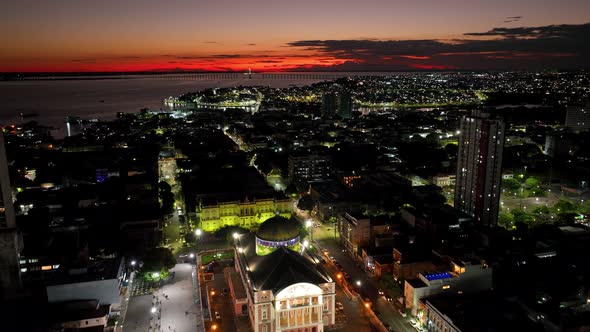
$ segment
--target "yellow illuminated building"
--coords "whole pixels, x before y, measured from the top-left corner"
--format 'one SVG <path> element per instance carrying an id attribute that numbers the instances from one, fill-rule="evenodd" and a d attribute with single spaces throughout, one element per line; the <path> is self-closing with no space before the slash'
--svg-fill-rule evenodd
<path id="1" fill-rule="evenodd" d="M 249 200 L 246 196 L 245 200 L 220 202 L 201 198 L 197 213 L 200 222 L 200 226 L 203 231 L 211 232 L 226 226 L 237 226 L 250 229 L 257 226 L 268 219 L 277 215 L 290 219 L 292 212 L 292 207 L 291 200 L 287 198 L 282 199 L 272 198 L 257 199 Z"/>

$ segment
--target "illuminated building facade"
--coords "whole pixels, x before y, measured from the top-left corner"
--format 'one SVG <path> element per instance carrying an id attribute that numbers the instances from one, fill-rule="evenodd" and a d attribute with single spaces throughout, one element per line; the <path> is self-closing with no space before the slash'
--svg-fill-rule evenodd
<path id="1" fill-rule="evenodd" d="M 253 332 L 323 332 L 324 328 L 335 324 L 335 284 L 321 265 L 304 251 L 296 251 L 284 240 L 289 236 L 293 240 L 299 238 L 299 234 L 293 233 L 292 221 L 279 217 L 274 217 L 267 226 L 263 223 L 256 234 L 244 234 L 235 237 L 235 268 L 247 296 L 247 310 Z M 260 238 L 265 238 L 265 246 L 270 249 L 261 256 L 259 252 Z M 273 239 L 267 235 L 278 235 Z M 298 243 L 296 248 L 300 248 Z"/>
<path id="2" fill-rule="evenodd" d="M 331 169 L 332 165 L 332 157 L 328 155 L 324 155 L 313 153 L 308 154 L 296 153 L 297 154 L 290 155 L 288 159 L 288 178 L 291 183 L 299 181 L 321 181 L 330 178 L 332 173 Z"/>
<path id="3" fill-rule="evenodd" d="M 456 293 L 486 291 L 492 289 L 492 275 L 493 271 L 484 260 L 476 259 L 464 261 L 462 260 L 455 260 L 451 262 L 451 271 L 442 272 L 420 273 L 416 279 L 407 279 L 404 283 L 404 290 L 405 304 L 406 308 L 411 309 L 413 315 L 418 315 L 419 312 L 427 312 L 424 303 L 419 300 L 432 295 L 447 292 Z"/>
<path id="4" fill-rule="evenodd" d="M 566 114 L 565 127 L 573 130 L 574 131 L 581 131 L 590 130 L 590 102 L 588 102 L 584 105 L 576 105 L 568 106 Z"/>
<path id="5" fill-rule="evenodd" d="M 237 226 L 245 228 L 254 228 L 266 220 L 277 215 L 288 218 L 292 215 L 292 207 L 291 200 L 287 198 L 267 198 L 250 200 L 246 196 L 243 200 L 235 201 L 223 201 L 205 198 L 201 199 L 197 212 L 202 231 L 212 232 L 225 226 Z"/>
<path id="6" fill-rule="evenodd" d="M 346 213 L 338 217 L 337 223 L 338 230 L 340 235 L 339 239 L 342 246 L 348 250 L 353 256 L 354 259 L 361 255 L 360 248 L 369 245 L 371 237 L 371 222 L 369 218 L 360 214 L 355 214 L 351 212 L 350 213 Z"/>
<path id="7" fill-rule="evenodd" d="M 165 148 L 160 151 L 158 159 L 159 181 L 164 181 L 173 186 L 176 183 L 177 165 L 174 148 Z"/>
<path id="8" fill-rule="evenodd" d="M 476 223 L 492 227 L 496 226 L 498 218 L 501 181 L 502 177 L 502 158 L 504 142 L 504 121 L 491 118 L 490 114 L 475 109 L 471 115 L 460 119 L 460 131 L 455 192 L 454 206 L 460 210 L 475 218 Z"/>

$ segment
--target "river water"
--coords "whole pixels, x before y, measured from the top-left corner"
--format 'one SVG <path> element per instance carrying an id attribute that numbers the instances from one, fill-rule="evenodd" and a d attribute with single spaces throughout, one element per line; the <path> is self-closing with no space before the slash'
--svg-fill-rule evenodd
<path id="1" fill-rule="evenodd" d="M 115 117 L 117 112 L 136 112 L 143 108 L 156 109 L 166 109 L 162 99 L 172 96 L 176 96 L 186 93 L 214 87 L 251 86 L 269 86 L 280 88 L 295 85 L 301 86 L 321 81 L 320 79 L 300 79 L 296 80 L 274 79 L 201 79 L 176 78 L 166 79 L 150 77 L 146 78 L 138 77 L 117 79 L 46 80 L 0 81 L 0 99 L 3 105 L 0 111 L 0 125 L 17 124 L 23 122 L 19 114 L 36 114 L 40 116 L 25 118 L 24 121 L 35 121 L 56 128 L 61 133 L 65 127 L 65 117 L 70 116 L 77 116 L 83 119 L 91 119 L 95 118 L 107 120 Z"/>

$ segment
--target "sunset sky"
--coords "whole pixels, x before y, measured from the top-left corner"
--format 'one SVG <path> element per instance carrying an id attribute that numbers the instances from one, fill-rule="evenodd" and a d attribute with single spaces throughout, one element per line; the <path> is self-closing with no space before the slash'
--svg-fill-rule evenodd
<path id="1" fill-rule="evenodd" d="M 1 0 L 0 8 L 0 72 L 137 71 L 203 70 L 208 71 L 246 70 L 263 71 L 320 70 L 351 70 L 372 71 L 426 69 L 525 69 L 590 67 L 590 1 L 585 0 L 249 0 Z"/>

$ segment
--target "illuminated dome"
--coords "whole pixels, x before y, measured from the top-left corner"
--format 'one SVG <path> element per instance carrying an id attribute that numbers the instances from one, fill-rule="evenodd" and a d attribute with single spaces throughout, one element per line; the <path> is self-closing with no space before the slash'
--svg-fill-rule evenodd
<path id="1" fill-rule="evenodd" d="M 289 219 L 279 216 L 274 216 L 261 224 L 256 233 L 256 253 L 262 256 L 271 253 L 280 247 L 286 247 L 297 252 L 299 249 L 299 244 L 300 236 L 299 225 L 295 220 Z"/>

